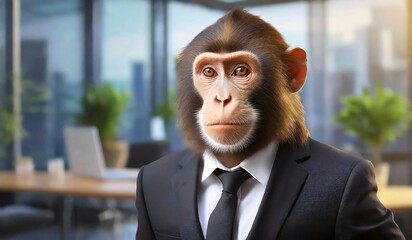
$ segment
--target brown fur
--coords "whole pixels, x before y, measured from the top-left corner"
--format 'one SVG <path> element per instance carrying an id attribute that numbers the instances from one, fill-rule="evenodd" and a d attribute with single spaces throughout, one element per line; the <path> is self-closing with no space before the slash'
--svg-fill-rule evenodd
<path id="1" fill-rule="evenodd" d="M 298 145 L 302 145 L 307 141 L 309 134 L 304 122 L 304 111 L 298 94 L 290 91 L 288 84 L 288 76 L 285 51 L 288 47 L 280 33 L 269 24 L 258 17 L 248 13 L 241 9 L 234 9 L 197 35 L 181 54 L 178 66 L 178 99 L 179 115 L 178 124 L 188 145 L 199 153 L 203 152 L 206 146 L 200 135 L 200 130 L 197 124 L 195 115 L 202 106 L 202 100 L 193 85 L 192 70 L 193 61 L 198 54 L 205 52 L 224 53 L 243 50 L 253 52 L 261 62 L 262 74 L 262 83 L 249 99 L 250 103 L 259 111 L 260 116 L 252 143 L 240 154 L 247 156 L 255 152 L 275 139 L 281 142 L 292 142 Z"/>

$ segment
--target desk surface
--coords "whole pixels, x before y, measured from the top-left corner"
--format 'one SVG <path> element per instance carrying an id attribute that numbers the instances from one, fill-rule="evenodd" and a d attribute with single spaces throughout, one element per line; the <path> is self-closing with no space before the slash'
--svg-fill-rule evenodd
<path id="1" fill-rule="evenodd" d="M 28 192 L 72 196 L 107 198 L 134 200 L 136 191 L 136 184 L 135 180 L 103 180 L 93 179 L 76 176 L 68 172 L 65 173 L 63 177 L 59 178 L 44 172 L 37 172 L 25 175 L 18 175 L 13 172 L 0 172 L 0 191 Z"/>
<path id="2" fill-rule="evenodd" d="M 134 180 L 101 180 L 79 177 L 66 172 L 63 178 L 57 178 L 44 172 L 37 172 L 27 175 L 17 175 L 13 172 L 0 172 L 0 191 L 12 191 L 29 192 L 51 194 L 77 196 L 90 197 L 109 198 L 135 200 L 136 184 Z M 394 212 L 407 211 L 412 211 L 412 186 L 388 186 L 390 187 L 380 188 L 378 192 L 378 197 L 386 207 Z"/>
<path id="3" fill-rule="evenodd" d="M 394 212 L 411 211 L 412 211 L 412 186 L 389 186 L 385 187 L 379 188 L 378 193 L 378 197 L 381 201 L 386 207 Z"/>

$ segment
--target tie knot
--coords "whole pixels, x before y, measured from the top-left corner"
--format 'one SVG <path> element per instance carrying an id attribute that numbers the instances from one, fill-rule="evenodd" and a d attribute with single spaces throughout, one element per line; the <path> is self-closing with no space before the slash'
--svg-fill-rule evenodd
<path id="1" fill-rule="evenodd" d="M 246 170 L 242 169 L 230 172 L 219 169 L 216 169 L 214 172 L 216 176 L 220 179 L 223 185 L 223 191 L 233 194 L 237 194 L 237 192 L 239 188 L 242 184 L 245 181 L 251 176 Z"/>

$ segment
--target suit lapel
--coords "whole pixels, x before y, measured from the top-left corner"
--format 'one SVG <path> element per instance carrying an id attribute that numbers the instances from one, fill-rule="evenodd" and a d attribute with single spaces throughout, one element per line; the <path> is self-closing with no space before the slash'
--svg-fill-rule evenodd
<path id="1" fill-rule="evenodd" d="M 296 147 L 290 144 L 283 143 L 279 145 L 278 151 L 276 157 L 271 173 L 268 184 L 256 217 L 251 230 L 247 239 L 276 239 L 282 226 L 295 202 L 306 179 L 308 174 L 302 167 L 300 167 L 298 162 L 303 161 L 309 157 L 309 143 L 302 147 Z"/>
<path id="2" fill-rule="evenodd" d="M 182 239 L 204 239 L 198 216 L 197 203 L 197 190 L 199 181 L 200 169 L 203 166 L 201 156 L 191 152 L 189 155 L 180 162 L 182 169 L 172 178 L 173 190 L 175 193 L 177 206 L 179 215 L 175 220 L 180 221 L 180 233 Z"/>

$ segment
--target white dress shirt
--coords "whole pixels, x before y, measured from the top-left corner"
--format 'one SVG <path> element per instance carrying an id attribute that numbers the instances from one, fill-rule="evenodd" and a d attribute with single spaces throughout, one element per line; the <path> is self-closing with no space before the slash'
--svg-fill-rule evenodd
<path id="1" fill-rule="evenodd" d="M 272 142 L 266 147 L 257 152 L 250 157 L 244 160 L 237 166 L 229 169 L 222 165 L 210 151 L 206 150 L 203 155 L 204 165 L 198 195 L 198 213 L 203 235 L 206 236 L 209 217 L 219 201 L 223 187 L 221 181 L 213 173 L 216 167 L 227 171 L 233 171 L 239 168 L 245 169 L 252 177 L 245 181 L 240 188 L 238 192 L 238 206 L 234 224 L 233 239 L 242 240 L 246 239 L 250 231 L 263 197 L 271 171 L 277 151 L 278 143 Z"/>

